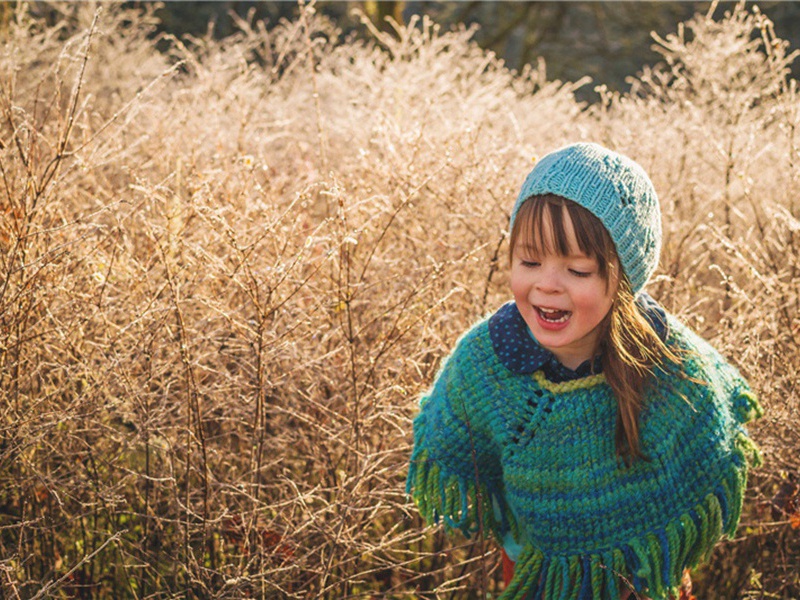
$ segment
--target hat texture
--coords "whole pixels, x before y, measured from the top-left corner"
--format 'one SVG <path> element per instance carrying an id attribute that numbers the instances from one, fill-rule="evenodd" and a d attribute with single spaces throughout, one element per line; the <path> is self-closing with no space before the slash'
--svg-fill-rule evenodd
<path id="1" fill-rule="evenodd" d="M 643 168 L 631 159 L 593 143 L 578 143 L 566 146 L 542 157 L 525 179 L 513 209 L 511 220 L 512 227 L 517 213 L 523 202 L 534 195 L 553 194 L 569 199 L 584 207 L 600 219 L 612 238 L 623 270 L 629 280 L 634 295 L 641 291 L 658 265 L 662 236 L 660 207 L 654 187 Z"/>

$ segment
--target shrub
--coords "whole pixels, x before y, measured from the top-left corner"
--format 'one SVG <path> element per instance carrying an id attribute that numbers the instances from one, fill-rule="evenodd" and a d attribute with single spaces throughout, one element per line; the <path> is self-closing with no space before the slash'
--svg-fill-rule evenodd
<path id="1" fill-rule="evenodd" d="M 660 44 L 667 66 L 644 70 L 629 95 L 604 94 L 602 104 L 586 107 L 573 99 L 578 83 L 548 82 L 543 65 L 517 74 L 471 42 L 472 30 L 443 31 L 425 18 L 365 43 L 347 39 L 309 5 L 298 20 L 274 26 L 241 20 L 238 33 L 222 40 L 153 38 L 153 11 L 75 3 L 18 8 L 6 28 L 0 63 L 0 142 L 0 270 L 0 579 L 9 597 L 324 597 L 476 597 L 498 588 L 497 554 L 484 539 L 452 544 L 421 525 L 403 490 L 417 398 L 462 330 L 508 298 L 504 273 L 508 212 L 532 158 L 570 140 L 593 139 L 618 148 L 645 164 L 662 196 L 667 240 L 654 294 L 730 356 L 751 380 L 768 412 L 754 432 L 768 460 L 752 487 L 742 528 L 698 577 L 705 598 L 797 594 L 797 449 L 797 402 L 800 277 L 796 87 L 786 70 L 793 57 L 762 14 L 738 6 L 722 19 L 698 16 Z"/>

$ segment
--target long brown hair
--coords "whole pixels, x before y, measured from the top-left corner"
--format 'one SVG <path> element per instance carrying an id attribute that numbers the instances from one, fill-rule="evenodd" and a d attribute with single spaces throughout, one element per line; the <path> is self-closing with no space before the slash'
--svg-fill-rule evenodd
<path id="1" fill-rule="evenodd" d="M 620 268 L 616 292 L 611 309 L 601 323 L 600 342 L 601 360 L 605 377 L 615 396 L 618 404 L 615 444 L 617 454 L 629 466 L 634 460 L 644 457 L 639 439 L 639 419 L 645 394 L 655 367 L 667 362 L 678 364 L 679 358 L 662 340 L 637 307 L 627 278 Z M 598 261 L 599 274 L 611 285 L 612 271 L 619 263 L 614 243 L 601 221 L 585 208 L 563 197 L 549 194 L 533 196 L 521 205 L 515 218 L 510 237 L 509 256 L 512 257 L 517 240 L 524 239 L 537 253 L 554 252 L 566 256 L 570 251 L 564 216 L 565 212 L 571 220 L 580 251 Z M 554 248 L 541 247 L 547 239 L 552 240 Z M 548 223 L 551 229 L 549 237 L 544 230 Z"/>

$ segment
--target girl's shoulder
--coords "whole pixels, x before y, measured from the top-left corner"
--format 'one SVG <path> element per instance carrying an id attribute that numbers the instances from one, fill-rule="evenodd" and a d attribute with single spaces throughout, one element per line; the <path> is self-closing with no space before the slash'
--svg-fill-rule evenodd
<path id="1" fill-rule="evenodd" d="M 484 316 L 460 335 L 457 340 L 450 355 L 450 358 L 465 359 L 471 359 L 482 353 L 487 343 L 490 339 L 489 334 L 489 317 Z"/>
<path id="2" fill-rule="evenodd" d="M 488 322 L 490 317 L 483 317 L 459 336 L 450 353 L 443 360 L 439 370 L 439 375 L 456 372 L 463 374 L 476 374 L 487 365 L 487 360 L 492 360 L 491 345 Z"/>
<path id="3" fill-rule="evenodd" d="M 437 379 L 444 379 L 456 385 L 464 386 L 469 382 L 483 389 L 489 381 L 496 383 L 496 387 L 508 384 L 509 380 L 527 376 L 541 366 L 542 361 L 537 353 L 542 349 L 533 338 L 525 333 L 527 330 L 513 302 L 509 302 L 493 313 L 481 318 L 459 336 L 450 354 L 444 358 L 438 372 Z"/>
<path id="4" fill-rule="evenodd" d="M 722 368 L 734 371 L 739 374 L 737 369 L 711 343 L 673 315 L 666 314 L 669 333 L 666 342 L 678 354 L 686 368 L 693 369 Z"/>
<path id="5" fill-rule="evenodd" d="M 748 382 L 737 367 L 719 352 L 712 344 L 674 316 L 668 314 L 669 337 L 667 342 L 681 360 L 677 369 L 664 369 L 657 376 L 657 385 L 662 390 L 674 391 L 681 401 L 702 399 L 704 403 L 691 402 L 693 411 L 710 402 L 722 408 L 722 412 L 731 411 L 737 422 L 742 425 L 762 415 L 763 411 Z"/>

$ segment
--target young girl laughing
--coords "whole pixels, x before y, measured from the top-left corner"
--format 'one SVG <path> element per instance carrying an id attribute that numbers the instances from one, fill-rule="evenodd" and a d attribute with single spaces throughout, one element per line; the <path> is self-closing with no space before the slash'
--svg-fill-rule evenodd
<path id="1" fill-rule="evenodd" d="M 738 524 L 749 466 L 761 460 L 742 425 L 761 414 L 760 406 L 739 372 L 706 342 L 672 316 L 642 290 L 658 264 L 661 242 L 661 216 L 656 192 L 644 170 L 631 159 L 595 144 L 581 143 L 560 148 L 539 161 L 524 182 L 512 212 L 510 246 L 512 301 L 468 330 L 444 362 L 414 421 L 414 445 L 407 486 L 425 519 L 471 534 L 480 531 L 492 532 L 505 551 L 508 580 L 501 599 L 572 599 L 669 598 L 679 588 L 684 573 L 708 555 L 722 535 L 733 535 Z"/>

